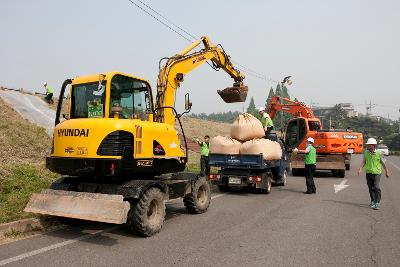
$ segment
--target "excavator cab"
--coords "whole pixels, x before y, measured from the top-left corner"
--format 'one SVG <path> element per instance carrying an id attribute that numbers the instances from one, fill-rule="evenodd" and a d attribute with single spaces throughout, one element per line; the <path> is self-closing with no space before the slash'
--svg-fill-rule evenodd
<path id="1" fill-rule="evenodd" d="M 316 134 L 321 128 L 321 124 L 319 119 L 314 119 L 304 118 L 298 117 L 300 118 L 295 118 L 289 121 L 286 128 L 285 135 L 285 143 L 288 148 L 294 148 L 298 147 L 302 148 L 305 147 L 305 139 L 311 135 Z"/>

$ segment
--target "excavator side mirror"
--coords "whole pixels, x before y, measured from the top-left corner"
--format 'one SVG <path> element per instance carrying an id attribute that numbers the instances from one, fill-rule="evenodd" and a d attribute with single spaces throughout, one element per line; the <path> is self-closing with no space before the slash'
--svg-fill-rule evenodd
<path id="1" fill-rule="evenodd" d="M 188 112 L 191 110 L 192 104 L 190 101 L 190 98 L 189 93 L 186 93 L 185 96 L 185 111 Z"/>

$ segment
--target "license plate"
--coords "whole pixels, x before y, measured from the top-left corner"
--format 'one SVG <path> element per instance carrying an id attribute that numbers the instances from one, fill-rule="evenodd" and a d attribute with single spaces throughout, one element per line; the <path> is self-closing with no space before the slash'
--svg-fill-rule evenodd
<path id="1" fill-rule="evenodd" d="M 349 149 L 348 148 L 347 153 L 352 154 L 354 151 L 354 149 Z"/>
<path id="2" fill-rule="evenodd" d="M 233 177 L 229 177 L 229 184 L 241 184 L 241 179 L 239 178 Z"/>

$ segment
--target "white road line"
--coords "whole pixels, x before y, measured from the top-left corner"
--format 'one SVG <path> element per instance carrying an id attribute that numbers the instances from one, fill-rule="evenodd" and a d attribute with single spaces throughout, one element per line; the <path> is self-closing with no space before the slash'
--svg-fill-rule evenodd
<path id="1" fill-rule="evenodd" d="M 75 243 L 79 241 L 85 240 L 99 234 L 104 232 L 108 232 L 116 229 L 120 227 L 119 225 L 113 227 L 102 230 L 96 231 L 92 233 L 81 236 L 77 238 L 58 243 L 25 253 L 18 255 L 14 257 L 3 260 L 0 261 L 0 266 L 3 266 L 7 264 L 11 263 L 40 254 L 44 253 L 48 251 L 52 250 L 69 245 Z M 215 199 L 227 195 L 225 194 L 219 194 L 212 196 L 211 199 Z"/>
<path id="2" fill-rule="evenodd" d="M 400 170 L 400 167 L 393 163 L 394 162 L 388 161 L 392 166 L 399 170 Z"/>
<path id="3" fill-rule="evenodd" d="M 3 266 L 7 264 L 11 263 L 40 254 L 44 253 L 48 251 L 56 249 L 62 247 L 84 240 L 91 238 L 94 236 L 104 232 L 106 232 L 114 230 L 120 227 L 119 224 L 118 226 L 114 226 L 103 230 L 99 230 L 92 233 L 87 234 L 74 239 L 73 239 L 58 243 L 29 252 L 21 254 L 17 256 L 3 260 L 0 261 L 0 266 Z"/>
<path id="4" fill-rule="evenodd" d="M 218 194 L 213 196 L 212 195 L 211 199 L 215 199 L 223 196 L 227 194 Z"/>

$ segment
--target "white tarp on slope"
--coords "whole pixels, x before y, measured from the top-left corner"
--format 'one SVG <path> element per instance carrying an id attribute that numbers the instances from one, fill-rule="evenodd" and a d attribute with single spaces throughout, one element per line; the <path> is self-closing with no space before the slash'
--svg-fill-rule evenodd
<path id="1" fill-rule="evenodd" d="M 4 90 L 0 90 L 0 97 L 15 110 L 24 118 L 46 129 L 47 133 L 52 136 L 54 126 L 55 116 L 55 110 L 49 108 L 47 104 L 40 97 L 32 95 L 27 94 L 23 94 L 19 92 L 15 91 Z"/>

